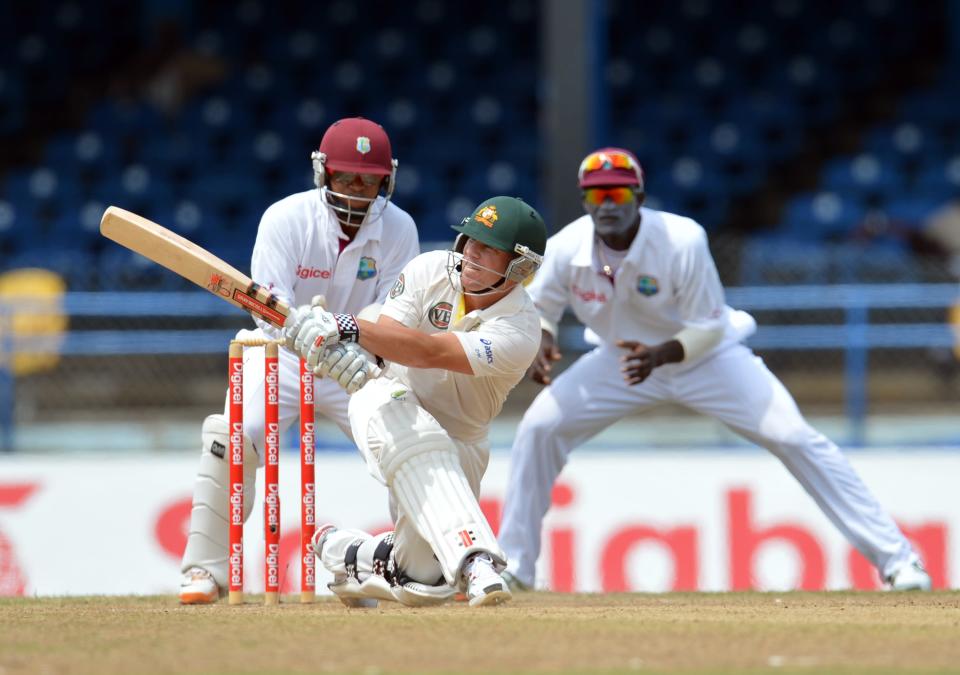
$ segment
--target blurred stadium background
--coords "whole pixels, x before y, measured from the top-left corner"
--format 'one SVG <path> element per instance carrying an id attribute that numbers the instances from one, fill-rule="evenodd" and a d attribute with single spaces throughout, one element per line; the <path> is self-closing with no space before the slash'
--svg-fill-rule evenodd
<path id="1" fill-rule="evenodd" d="M 958 398 L 955 287 L 960 265 L 960 122 L 955 96 L 960 80 L 960 10 L 954 1 L 873 0 L 847 3 L 585 0 L 469 5 L 429 0 L 411 2 L 233 3 L 38 1 L 0 3 L 0 268 L 0 400 L 6 450 L 123 446 L 122 434 L 76 434 L 77 425 L 136 420 L 150 432 L 135 447 L 176 447 L 168 431 L 196 421 L 220 402 L 226 338 L 250 319 L 210 300 L 179 278 L 98 236 L 103 208 L 114 203 L 163 223 L 246 271 L 259 217 L 270 202 L 311 186 L 309 156 L 329 122 L 361 113 L 388 128 L 400 166 L 395 201 L 415 217 L 425 249 L 447 245 L 452 224 L 479 199 L 494 193 L 519 194 L 542 210 L 554 231 L 580 213 L 573 172 L 585 151 L 606 143 L 634 149 L 646 169 L 649 205 L 692 216 L 705 227 L 732 304 L 754 312 L 762 327 L 752 344 L 783 378 L 808 413 L 832 417 L 841 441 L 870 442 L 884 415 L 911 414 L 941 443 L 959 438 L 935 418 L 953 414 Z M 520 388 L 507 414 L 519 414 L 534 392 Z M 583 344 L 573 327 L 565 335 L 571 355 Z"/>

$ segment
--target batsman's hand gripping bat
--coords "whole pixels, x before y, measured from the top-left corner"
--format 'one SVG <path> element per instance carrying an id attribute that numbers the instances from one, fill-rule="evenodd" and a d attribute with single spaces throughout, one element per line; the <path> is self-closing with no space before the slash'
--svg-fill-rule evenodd
<path id="1" fill-rule="evenodd" d="M 111 205 L 106 210 L 101 220 L 100 231 L 104 236 L 129 249 L 161 265 L 216 295 L 279 328 L 283 327 L 291 308 L 284 302 L 242 273 L 206 250 L 162 226 L 134 213 Z"/>

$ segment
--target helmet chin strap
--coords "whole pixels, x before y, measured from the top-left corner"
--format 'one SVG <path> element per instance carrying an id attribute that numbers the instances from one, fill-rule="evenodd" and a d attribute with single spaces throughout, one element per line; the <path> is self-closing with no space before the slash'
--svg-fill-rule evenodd
<path id="1" fill-rule="evenodd" d="M 467 291 L 464 287 L 463 294 L 466 295 L 475 295 L 479 296 L 483 295 L 487 295 L 498 292 L 500 288 L 508 280 L 504 277 L 502 277 L 493 284 L 485 288 L 478 291 Z"/>
<path id="2" fill-rule="evenodd" d="M 500 275 L 500 277 L 496 282 L 485 288 L 477 291 L 469 291 L 464 287 L 462 277 L 463 262 L 462 253 L 452 250 L 448 252 L 448 261 L 447 265 L 448 279 L 452 287 L 458 292 L 464 295 L 479 296 L 489 295 L 494 293 L 501 292 L 501 288 L 508 279 L 506 275 L 474 263 L 469 263 L 476 267 Z"/>

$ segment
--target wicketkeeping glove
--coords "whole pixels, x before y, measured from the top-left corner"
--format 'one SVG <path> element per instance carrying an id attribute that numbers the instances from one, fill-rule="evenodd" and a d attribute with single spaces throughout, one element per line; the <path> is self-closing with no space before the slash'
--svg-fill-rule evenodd
<path id="1" fill-rule="evenodd" d="M 370 354 L 356 343 L 335 344 L 326 350 L 320 363 L 314 370 L 315 375 L 326 377 L 336 380 L 349 394 L 353 394 L 363 386 L 368 380 L 379 376 L 381 371 Z"/>

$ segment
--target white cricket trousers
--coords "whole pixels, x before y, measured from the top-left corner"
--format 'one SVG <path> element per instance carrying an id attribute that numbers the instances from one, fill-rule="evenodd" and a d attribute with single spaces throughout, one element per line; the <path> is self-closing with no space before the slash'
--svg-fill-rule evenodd
<path id="1" fill-rule="evenodd" d="M 499 540 L 508 557 L 508 569 L 523 583 L 534 585 L 536 562 L 540 552 L 542 521 L 550 504 L 552 488 L 571 451 L 619 419 L 664 402 L 677 403 L 718 420 L 743 437 L 763 447 L 778 457 L 850 543 L 887 577 L 901 564 L 919 559 L 908 541 L 852 468 L 837 446 L 807 423 L 790 394 L 759 358 L 741 344 L 732 344 L 692 364 L 672 364 L 657 368 L 645 382 L 629 387 L 620 376 L 622 349 L 603 345 L 582 356 L 539 394 L 521 420 L 511 451 L 511 467 Z"/>

